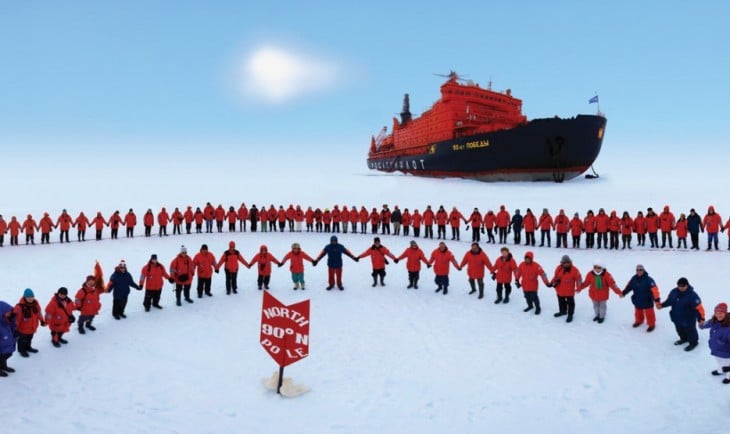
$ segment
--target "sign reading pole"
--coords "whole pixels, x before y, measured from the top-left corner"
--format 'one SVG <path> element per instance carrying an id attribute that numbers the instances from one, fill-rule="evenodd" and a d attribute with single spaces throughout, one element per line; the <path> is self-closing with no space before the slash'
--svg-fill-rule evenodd
<path id="1" fill-rule="evenodd" d="M 294 363 L 308 356 L 309 352 L 309 325 L 310 303 L 308 299 L 304 301 L 287 306 L 282 303 L 267 291 L 263 291 L 260 341 L 261 345 L 280 367 L 278 380 L 277 393 L 281 393 L 283 379 L 284 367 Z"/>

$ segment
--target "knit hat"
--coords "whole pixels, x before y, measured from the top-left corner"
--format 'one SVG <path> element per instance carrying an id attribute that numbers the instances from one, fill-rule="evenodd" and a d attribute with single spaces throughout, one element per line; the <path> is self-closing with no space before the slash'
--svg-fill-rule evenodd
<path id="1" fill-rule="evenodd" d="M 410 243 L 411 246 L 416 246 L 417 244 L 415 240 L 411 240 Z"/>
<path id="2" fill-rule="evenodd" d="M 119 264 L 118 267 L 121 268 L 126 268 L 126 264 L 125 260 L 122 259 Z"/>
<path id="3" fill-rule="evenodd" d="M 68 291 L 66 287 L 61 287 L 57 290 L 57 294 L 67 295 L 68 293 Z"/>
<path id="4" fill-rule="evenodd" d="M 157 256 L 156 254 L 152 254 L 150 258 L 150 260 L 157 260 Z"/>
<path id="5" fill-rule="evenodd" d="M 201 250 L 208 250 L 208 248 L 207 244 L 202 244 L 201 246 Z"/>
<path id="6" fill-rule="evenodd" d="M 187 249 L 183 244 L 180 249 L 180 253 L 184 253 L 187 254 Z"/>
<path id="7" fill-rule="evenodd" d="M 688 286 L 689 284 L 688 279 L 684 277 L 680 277 L 677 282 L 677 286 Z"/>
<path id="8" fill-rule="evenodd" d="M 32 289 L 28 288 L 24 289 L 23 298 L 34 298 L 34 293 Z"/>
<path id="9" fill-rule="evenodd" d="M 561 265 L 563 263 L 573 263 L 568 255 L 563 255 L 560 261 Z"/>
<path id="10" fill-rule="evenodd" d="M 378 237 L 374 237 L 374 242 L 380 242 L 380 238 Z"/>
<path id="11" fill-rule="evenodd" d="M 527 251 L 525 254 L 525 258 L 534 259 L 534 255 L 532 251 Z"/>
<path id="12" fill-rule="evenodd" d="M 298 243 L 293 243 L 291 246 L 292 249 L 298 249 L 300 248 L 300 244 Z"/>
<path id="13" fill-rule="evenodd" d="M 722 312 L 726 314 L 727 314 L 728 310 L 728 306 L 727 303 L 722 302 L 717 305 L 714 310 L 716 311 L 714 312 Z"/>
<path id="14" fill-rule="evenodd" d="M 338 238 L 337 237 L 333 235 L 332 237 L 331 235 L 330 242 L 337 242 L 338 240 Z"/>
<path id="15" fill-rule="evenodd" d="M 605 266 L 601 261 L 597 260 L 593 263 L 594 268 L 595 267 L 600 267 L 601 269 L 605 269 Z"/>
<path id="16" fill-rule="evenodd" d="M 234 241 L 230 241 L 229 244 L 229 248 L 235 248 L 236 245 Z"/>

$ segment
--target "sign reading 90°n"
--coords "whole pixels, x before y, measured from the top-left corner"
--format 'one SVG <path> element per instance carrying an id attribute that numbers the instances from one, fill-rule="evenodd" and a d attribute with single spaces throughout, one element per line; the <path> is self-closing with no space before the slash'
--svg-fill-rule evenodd
<path id="1" fill-rule="evenodd" d="M 282 368 L 298 361 L 308 356 L 309 344 L 309 324 L 310 302 L 307 300 L 287 306 L 283 304 L 267 291 L 263 291 L 263 296 L 260 341 L 262 346 L 276 362 Z"/>

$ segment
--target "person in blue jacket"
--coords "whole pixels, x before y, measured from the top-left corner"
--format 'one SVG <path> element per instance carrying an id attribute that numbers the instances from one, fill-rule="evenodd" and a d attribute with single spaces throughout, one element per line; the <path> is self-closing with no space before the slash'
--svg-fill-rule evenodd
<path id="1" fill-rule="evenodd" d="M 724 374 L 723 384 L 730 384 L 730 316 L 728 316 L 728 305 L 725 303 L 719 303 L 715 308 L 713 318 L 699 325 L 701 329 L 710 329 L 709 344 L 711 353 L 716 359 L 719 369 L 712 371 L 712 375 L 719 376 Z"/>
<path id="2" fill-rule="evenodd" d="M 698 335 L 696 325 L 698 323 L 703 323 L 705 314 L 700 298 L 695 292 L 693 288 L 685 277 L 680 277 L 677 282 L 677 287 L 671 290 L 665 301 L 661 303 L 657 308 L 671 307 L 670 314 L 670 319 L 674 324 L 680 339 L 673 343 L 676 345 L 688 344 L 684 351 L 692 351 L 698 344 Z"/>
<path id="3" fill-rule="evenodd" d="M 338 238 L 333 235 L 330 239 L 330 244 L 326 245 L 313 262 L 313 266 L 316 266 L 320 259 L 327 255 L 328 275 L 328 283 L 327 290 L 331 290 L 336 283 L 339 290 L 344 290 L 341 279 L 343 266 L 342 255 L 344 254 L 348 256 L 356 262 L 360 261 L 345 247 L 338 243 Z"/>
<path id="4" fill-rule="evenodd" d="M 622 293 L 623 297 L 632 292 L 631 300 L 635 308 L 635 319 L 632 327 L 636 328 L 640 326 L 646 318 L 648 327 L 646 331 L 651 332 L 655 329 L 656 323 L 656 318 L 654 310 L 654 306 L 659 306 L 660 297 L 659 290 L 654 280 L 649 275 L 643 264 L 636 264 L 636 274 L 630 279 Z"/>
<path id="5" fill-rule="evenodd" d="M 118 320 L 122 318 L 126 318 L 124 311 L 127 304 L 129 293 L 130 295 L 130 287 L 140 290 L 142 289 L 134 280 L 132 276 L 127 270 L 125 261 L 122 260 L 110 277 L 109 281 L 106 288 L 106 292 L 112 292 L 113 300 L 112 314 L 115 319 Z"/>
<path id="6" fill-rule="evenodd" d="M 701 218 L 696 212 L 693 207 L 687 217 L 687 228 L 690 235 L 691 243 L 691 249 L 699 250 L 699 233 L 704 231 Z"/>
<path id="7" fill-rule="evenodd" d="M 17 341 L 16 324 L 15 314 L 13 312 L 13 307 L 6 302 L 0 301 L 0 377 L 7 377 L 9 373 L 15 372 L 15 370 L 7 365 L 7 361 L 12 355 L 15 350 Z"/>
<path id="8" fill-rule="evenodd" d="M 521 244 L 521 232 L 523 221 L 523 217 L 520 213 L 520 209 L 516 209 L 514 214 L 511 219 L 511 227 L 513 235 L 514 244 Z"/>

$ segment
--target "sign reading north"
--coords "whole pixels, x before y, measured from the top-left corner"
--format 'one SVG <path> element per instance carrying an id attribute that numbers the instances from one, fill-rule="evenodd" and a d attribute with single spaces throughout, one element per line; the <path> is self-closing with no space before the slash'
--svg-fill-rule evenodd
<path id="1" fill-rule="evenodd" d="M 308 356 L 309 350 L 309 322 L 310 304 L 308 299 L 288 306 L 283 304 L 267 291 L 263 291 L 263 297 L 260 342 L 263 347 L 280 367 L 284 367 L 294 363 Z"/>

